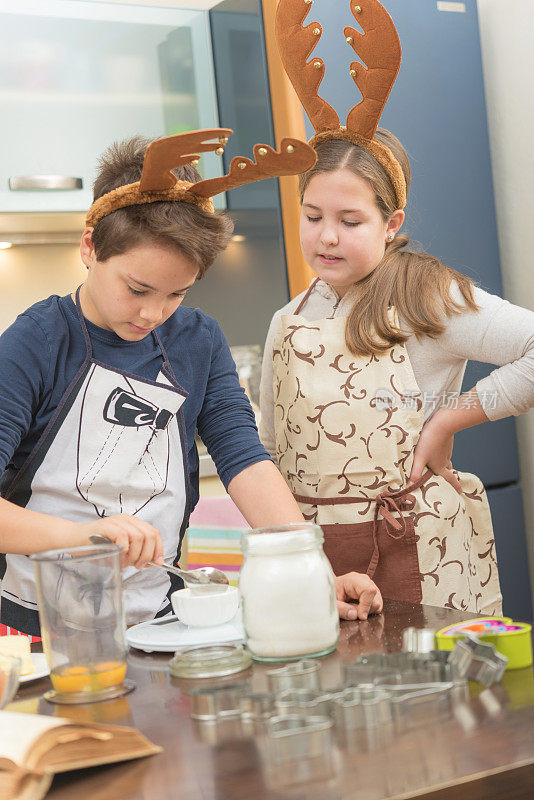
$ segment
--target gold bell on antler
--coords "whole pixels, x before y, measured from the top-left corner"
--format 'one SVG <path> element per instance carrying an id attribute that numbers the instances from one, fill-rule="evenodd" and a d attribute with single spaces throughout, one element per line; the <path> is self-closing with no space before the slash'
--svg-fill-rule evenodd
<path id="1" fill-rule="evenodd" d="M 220 147 L 215 150 L 215 154 L 220 156 L 221 155 L 224 153 L 224 148 L 222 147 Z"/>
<path id="2" fill-rule="evenodd" d="M 200 158 L 194 158 L 196 159 L 192 159 L 190 163 L 191 163 L 191 165 L 195 167 L 198 166 L 199 162 L 200 162 Z"/>

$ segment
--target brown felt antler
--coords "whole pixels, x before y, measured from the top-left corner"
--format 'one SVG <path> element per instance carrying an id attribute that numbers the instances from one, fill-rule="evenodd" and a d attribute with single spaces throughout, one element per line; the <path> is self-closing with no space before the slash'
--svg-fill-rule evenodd
<path id="1" fill-rule="evenodd" d="M 220 150 L 220 155 L 233 130 L 224 128 L 215 128 L 194 131 L 178 134 L 154 141 L 146 149 L 142 174 L 139 184 L 140 192 L 159 191 L 173 188 L 178 180 L 171 170 L 199 159 L 199 153 Z M 217 142 L 207 140 L 217 138 Z"/>
<path id="2" fill-rule="evenodd" d="M 401 166 L 389 148 L 374 138 L 380 117 L 399 70 L 401 58 L 400 40 L 391 17 L 378 0 L 349 0 L 351 12 L 364 32 L 348 26 L 344 29 L 345 39 L 365 64 L 353 60 L 350 65 L 350 73 L 362 94 L 362 100 L 351 109 L 347 117 L 346 127 L 341 127 L 337 113 L 326 101 L 319 97 L 318 89 L 325 73 L 324 61 L 317 57 L 307 60 L 323 34 L 321 24 L 314 22 L 303 28 L 302 24 L 308 13 L 313 0 L 279 0 L 276 18 L 276 34 L 283 65 L 316 131 L 309 143 L 314 148 L 331 139 L 343 139 L 369 150 L 389 175 L 396 195 L 397 207 L 403 209 L 406 204 L 406 182 Z"/>
<path id="3" fill-rule="evenodd" d="M 364 34 L 349 26 L 344 29 L 345 38 L 366 65 L 353 61 L 350 65 L 350 72 L 363 97 L 362 101 L 352 108 L 347 118 L 347 128 L 369 139 L 373 138 L 380 117 L 399 70 L 401 58 L 400 41 L 394 24 L 389 14 L 377 0 L 358 0 L 350 3 L 351 12 L 363 29 Z M 338 129 L 340 125 L 338 116 L 334 109 L 317 94 L 324 75 L 325 69 L 323 60 L 317 57 L 307 60 L 322 36 L 322 27 L 316 21 L 303 28 L 303 22 L 310 10 L 312 0 L 279 0 L 276 18 L 276 34 L 280 53 L 284 67 L 316 131 L 320 132 Z"/>
<path id="4" fill-rule="evenodd" d="M 317 156 L 313 148 L 299 140 L 291 138 L 283 138 L 278 152 L 268 145 L 256 144 L 253 149 L 255 161 L 242 157 L 233 157 L 228 174 L 221 177 L 204 180 L 192 185 L 185 193 L 203 197 L 211 197 L 219 193 L 248 183 L 266 178 L 297 174 L 308 170 L 315 164 Z"/>
<path id="5" fill-rule="evenodd" d="M 312 3 L 305 0 L 279 0 L 276 16 L 276 34 L 279 50 L 284 67 L 312 124 L 317 132 L 339 128 L 339 117 L 333 108 L 318 95 L 318 89 L 324 76 L 325 68 L 323 60 L 315 57 L 311 62 L 306 61 L 320 39 L 322 28 L 318 23 L 312 23 L 304 28 L 302 24 L 309 12 Z"/>
<path id="6" fill-rule="evenodd" d="M 172 170 L 185 164 L 198 162 L 199 153 L 215 150 L 220 156 L 233 130 L 224 128 L 216 128 L 179 134 L 154 141 L 147 147 L 141 179 L 134 183 L 121 186 L 99 197 L 89 209 L 86 219 L 86 226 L 93 227 L 104 217 L 121 208 L 136 205 L 161 201 L 168 202 L 185 202 L 193 204 L 208 212 L 214 212 L 212 197 L 220 192 L 264 178 L 298 174 L 309 169 L 316 163 L 317 155 L 313 148 L 300 140 L 288 138 L 282 140 L 279 152 L 266 145 L 254 145 L 255 160 L 239 157 L 233 158 L 227 175 L 194 183 L 177 179 Z M 207 141 L 216 138 L 217 142 Z"/>
<path id="7" fill-rule="evenodd" d="M 401 60 L 401 47 L 398 34 L 390 15 L 377 0 L 359 0 L 359 5 L 351 4 L 351 11 L 363 29 L 364 34 L 349 25 L 343 30 L 347 41 L 366 66 L 354 61 L 350 64 L 350 73 L 362 94 L 362 100 L 350 110 L 347 119 L 347 128 L 369 139 L 373 138 L 381 115 L 399 71 Z"/>

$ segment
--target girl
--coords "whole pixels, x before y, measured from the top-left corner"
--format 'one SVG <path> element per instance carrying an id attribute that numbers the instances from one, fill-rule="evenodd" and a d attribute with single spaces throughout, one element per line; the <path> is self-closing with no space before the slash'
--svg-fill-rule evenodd
<path id="1" fill-rule="evenodd" d="M 228 188 L 228 177 L 204 182 L 191 164 L 197 152 L 221 149 L 231 131 L 218 129 L 183 134 L 151 143 L 137 138 L 111 147 L 102 160 L 79 252 L 89 274 L 77 292 L 64 297 L 52 296 L 27 309 L 0 338 L 0 468 L 1 472 L 0 545 L 6 555 L 0 558 L 2 626 L 39 637 L 38 610 L 32 566 L 26 555 L 37 550 L 87 543 L 90 533 L 102 533 L 123 546 L 128 568 L 123 575 L 127 624 L 163 615 L 170 609 L 169 596 L 177 585 L 160 570 L 134 570 L 153 558 L 177 562 L 190 511 L 198 499 L 198 459 L 194 438 L 198 428 L 234 501 L 252 527 L 302 521 L 301 512 L 259 441 L 251 408 L 239 383 L 227 343 L 218 324 L 199 310 L 181 306 L 189 287 L 203 275 L 229 241 L 233 225 L 228 217 L 214 214 L 211 195 Z M 380 594 L 366 576 L 346 576 L 336 581 L 341 613 L 354 615 L 381 610 Z M 301 142 L 284 140 L 287 154 L 262 149 L 271 174 L 295 173 L 316 159 Z M 244 162 L 232 185 L 262 178 Z M 359 597 L 363 603 L 357 611 L 343 601 Z M 178 177 L 169 170 L 179 165 Z"/>
<path id="2" fill-rule="evenodd" d="M 450 464 L 454 433 L 482 422 L 525 412 L 534 405 L 534 314 L 476 288 L 471 281 L 428 254 L 408 250 L 408 237 L 399 233 L 405 217 L 390 175 L 369 149 L 334 136 L 314 145 L 318 156 L 317 164 L 299 178 L 301 202 L 300 236 L 303 255 L 318 276 L 306 291 L 274 315 L 266 341 L 261 389 L 261 439 L 272 454 L 307 519 L 315 520 L 325 532 L 325 549 L 336 574 L 352 569 L 373 576 L 383 596 L 495 615 L 502 609 L 490 512 L 484 489 L 477 476 L 456 472 Z M 503 365 L 466 394 L 458 396 L 467 359 Z M 378 127 L 373 140 L 384 145 L 401 166 L 407 191 L 410 183 L 410 168 L 405 149 L 392 133 Z M 452 397 L 453 401 L 437 409 L 422 398 Z"/>

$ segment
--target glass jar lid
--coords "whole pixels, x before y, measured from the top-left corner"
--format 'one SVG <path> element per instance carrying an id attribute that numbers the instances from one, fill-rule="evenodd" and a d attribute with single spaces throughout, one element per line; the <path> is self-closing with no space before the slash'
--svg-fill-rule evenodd
<path id="1" fill-rule="evenodd" d="M 236 673 L 246 669 L 252 664 L 252 655 L 242 644 L 218 644 L 216 645 L 188 648 L 177 652 L 169 664 L 170 673 L 175 677 L 195 679 L 203 678 L 220 677 Z"/>

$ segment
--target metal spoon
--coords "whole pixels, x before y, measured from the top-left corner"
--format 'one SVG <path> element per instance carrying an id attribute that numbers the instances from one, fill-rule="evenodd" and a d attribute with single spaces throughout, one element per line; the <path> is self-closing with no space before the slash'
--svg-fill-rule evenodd
<path id="1" fill-rule="evenodd" d="M 215 584 L 224 585 L 228 585 L 228 579 L 224 572 L 216 568 L 210 567 L 199 568 L 195 570 L 187 571 L 166 563 L 160 564 L 150 561 L 147 564 L 177 575 L 183 579 L 186 584 L 197 586 L 207 586 Z M 100 544 L 104 543 L 108 544 L 113 542 L 109 538 L 99 534 L 94 534 L 89 537 L 90 541 L 96 544 Z"/>

